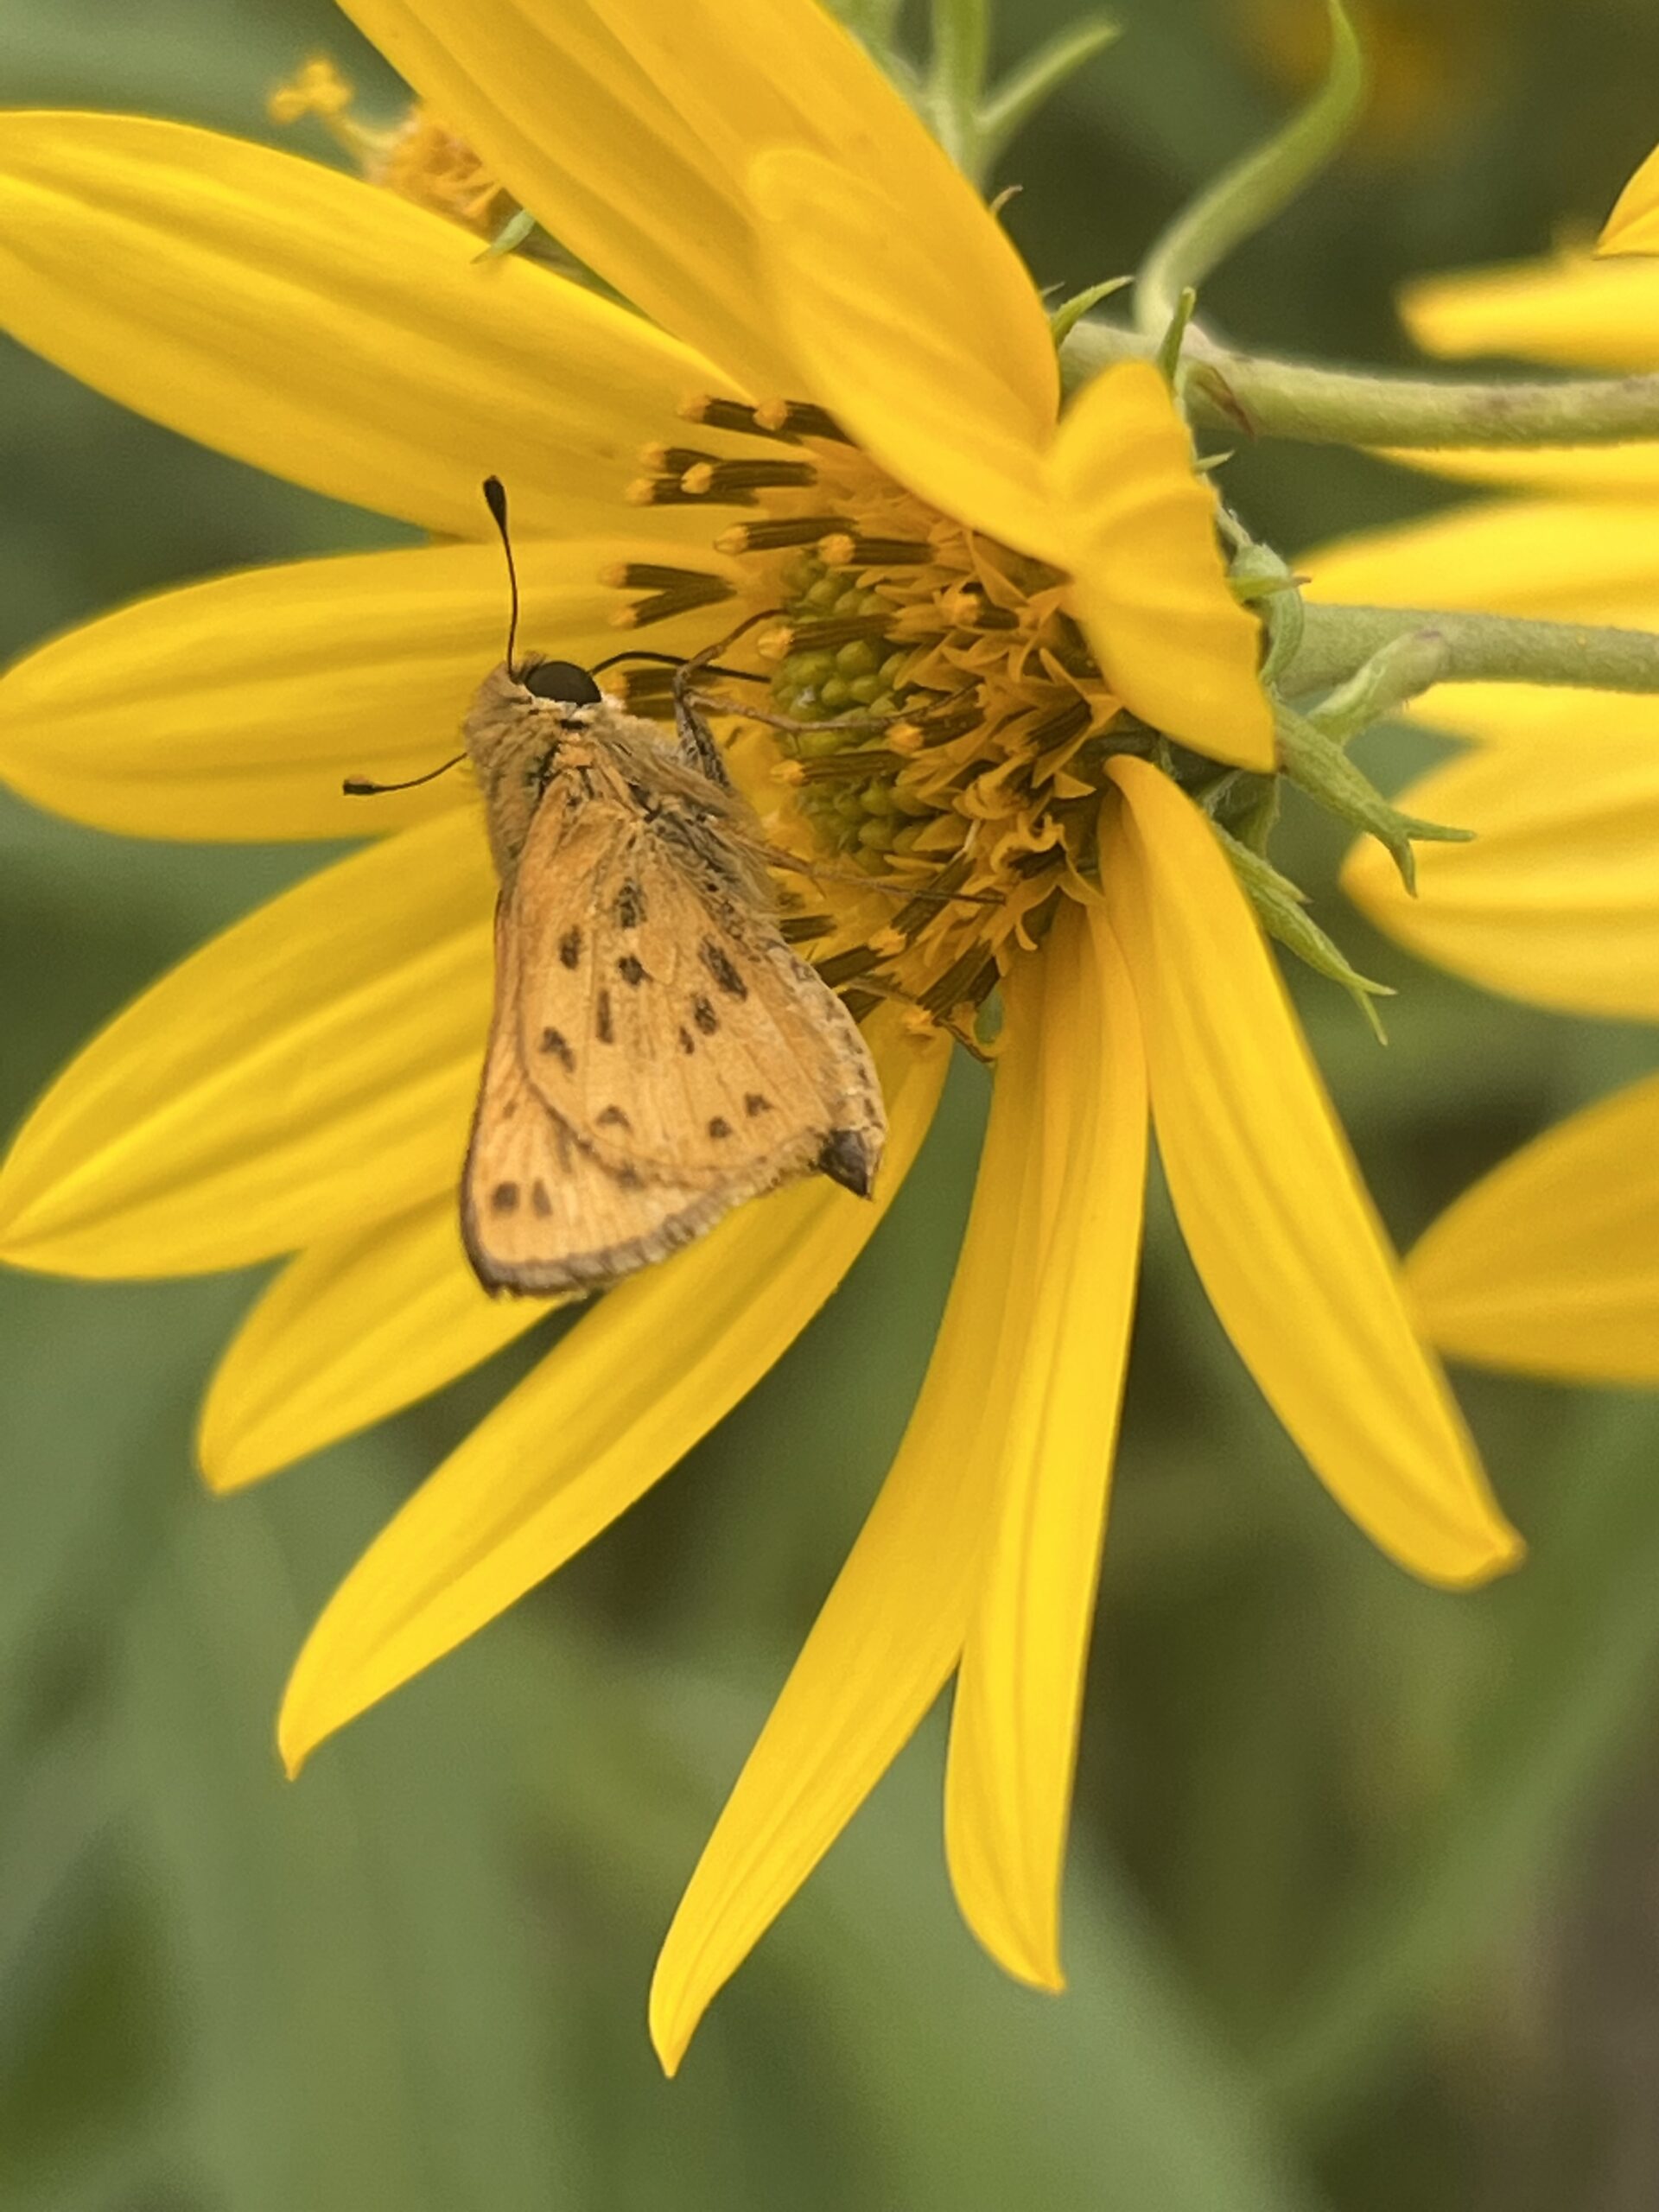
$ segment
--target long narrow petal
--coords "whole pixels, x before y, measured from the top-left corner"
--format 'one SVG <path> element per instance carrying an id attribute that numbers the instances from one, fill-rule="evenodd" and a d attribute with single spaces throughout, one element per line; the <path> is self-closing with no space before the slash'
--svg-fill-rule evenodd
<path id="1" fill-rule="evenodd" d="M 94 1277 L 153 1276 L 244 1265 L 390 1214 L 450 1184 L 458 1169 L 488 1020 L 493 880 L 481 824 L 472 812 L 452 812 L 334 865 L 270 902 L 196 952 L 115 1019 L 54 1084 L 23 1128 L 0 1175 L 0 1253 L 14 1264 Z"/>
<path id="2" fill-rule="evenodd" d="M 1562 365 L 1622 372 L 1649 370 L 1659 365 L 1659 262 L 1597 261 L 1585 255 L 1564 257 L 1417 280 L 1402 292 L 1402 312 L 1413 335 L 1426 349 L 1451 358 L 1512 353 Z"/>
<path id="3" fill-rule="evenodd" d="M 1297 557 L 1313 600 L 1478 609 L 1565 620 L 1584 620 L 1640 626 L 1659 622 L 1659 541 L 1652 504 L 1516 499 L 1474 501 L 1421 521 L 1339 539 Z"/>
<path id="4" fill-rule="evenodd" d="M 1043 950 L 1040 1100 L 1036 1131 L 1043 1190 L 1044 1260 L 1033 1277 L 1014 1277 L 1009 1321 L 1018 1333 L 1017 1381 L 1004 1440 L 995 1517 L 957 1685 L 946 1787 L 946 1845 L 957 1897 L 974 1931 L 1008 1970 L 1042 1986 L 1060 1987 L 1059 1899 L 1084 1676 L 1140 1251 L 1147 1137 L 1146 1076 L 1135 1001 L 1121 953 L 1102 914 L 1063 915 Z"/>
<path id="5" fill-rule="evenodd" d="M 1466 1192 L 1433 1224 L 1408 1256 L 1407 1278 L 1426 1326 L 1446 1352 L 1484 1364 L 1580 1382 L 1651 1386 L 1659 1381 L 1659 1078 L 1649 1078 L 1575 1116 L 1516 1154 Z"/>
<path id="6" fill-rule="evenodd" d="M 342 794 L 348 773 L 386 782 L 425 772 L 454 752 L 470 696 L 503 652 L 508 594 L 499 547 L 447 546 L 301 563 L 232 574 L 131 605 L 42 646 L 0 680 L 0 777 L 39 804 L 123 834 L 199 839 L 334 838 L 389 831 L 476 801 L 467 780 L 455 777 L 369 800 Z M 621 641 L 611 623 L 620 596 L 597 579 L 613 563 L 662 562 L 664 549 L 635 541 L 518 542 L 524 639 L 586 664 L 615 651 Z M 717 633 L 707 609 L 652 631 L 668 650 L 690 651 Z M 694 563 L 716 579 L 730 567 L 709 551 Z"/>
<path id="7" fill-rule="evenodd" d="M 219 1363 L 202 1410 L 197 1453 L 207 1480 L 216 1491 L 237 1490 L 412 1403 L 476 1365 L 530 1328 L 562 1300 L 492 1298 L 481 1288 L 461 1247 L 455 1191 L 448 1188 L 405 1212 L 315 1244 L 288 1266 L 251 1310 Z"/>
<path id="8" fill-rule="evenodd" d="M 1380 847 L 1367 838 L 1350 852 L 1343 886 L 1370 918 L 1423 957 L 1501 992 L 1568 1011 L 1653 1020 L 1659 1016 L 1659 753 L 1649 734 L 1604 738 L 1575 759 L 1553 737 L 1503 746 L 1453 762 L 1415 785 L 1402 803 L 1415 812 L 1477 832 L 1473 843 L 1427 845 L 1419 849 L 1418 897 L 1408 897 Z"/>
<path id="9" fill-rule="evenodd" d="M 1272 715 L 1258 676 L 1260 626 L 1233 598 L 1216 538 L 1213 495 L 1194 474 L 1192 442 L 1161 375 L 1148 363 L 1125 363 L 1104 372 L 1076 401 L 1063 421 L 1049 467 L 1078 612 L 1107 680 L 1126 705 L 1148 722 L 1211 757 L 1258 769 L 1271 769 L 1274 759 Z"/>
<path id="10" fill-rule="evenodd" d="M 1558 747 L 1558 760 L 1579 760 L 1587 749 L 1592 756 L 1605 739 L 1617 742 L 1640 740 L 1659 747 L 1659 696 L 1577 689 L 1491 683 L 1440 685 L 1414 704 L 1414 717 L 1432 727 L 1494 746 L 1515 742 L 1529 745 L 1548 740 Z"/>
<path id="11" fill-rule="evenodd" d="M 521 531 L 550 535 L 615 531 L 636 449 L 671 432 L 677 405 L 710 375 L 701 358 L 592 292 L 512 256 L 481 262 L 470 233 L 395 196 L 315 163 L 200 130 L 130 117 L 14 112 L 0 118 L 0 321 L 11 334 L 88 384 L 174 429 L 297 482 L 442 532 L 477 538 L 490 530 L 478 486 L 493 471 L 508 484 Z M 637 524 L 642 534 L 683 539 L 707 530 L 695 509 L 663 508 Z"/>
<path id="12" fill-rule="evenodd" d="M 1627 502 L 1659 493 L 1659 442 L 1640 442 L 1611 445 L 1544 448 L 1380 449 L 1380 457 L 1422 473 L 1467 484 L 1580 501 Z"/>
<path id="13" fill-rule="evenodd" d="M 283 1706 L 279 1739 L 291 1771 L 327 1736 L 486 1624 L 591 1540 L 680 1459 L 772 1366 L 845 1276 L 907 1172 L 931 1118 L 944 1068 L 944 1048 L 916 1049 L 884 1020 L 879 1052 L 893 1127 L 874 1205 L 861 1205 L 819 1177 L 741 1208 L 698 1243 L 612 1291 L 432 1476 L 365 1554 L 324 1611 L 297 1661 Z"/>
<path id="14" fill-rule="evenodd" d="M 931 1706 L 959 1656 L 975 1599 L 1013 1375 L 1002 1347 L 1014 1344 L 1009 1288 L 1032 1281 L 1041 1257 L 1036 1147 L 1039 995 L 1014 977 L 1007 994 L 1007 1022 L 968 1230 L 927 1375 L 895 1462 L 720 1817 L 669 1929 L 653 1980 L 650 2012 L 652 2037 L 666 2070 L 673 2073 L 707 2005 L 815 1867 Z"/>
<path id="15" fill-rule="evenodd" d="M 1059 391 L 1052 349 L 1033 284 L 1004 234 L 962 181 L 939 207 L 918 208 L 896 199 L 880 181 L 809 152 L 782 150 L 762 156 L 753 174 L 753 194 L 765 218 L 761 256 L 771 302 L 809 387 L 893 476 L 947 513 L 1028 552 L 1058 561 L 1065 556 L 1044 476 L 1042 456 L 1052 434 Z"/>
<path id="16" fill-rule="evenodd" d="M 1655 150 L 1627 182 L 1598 240 L 1596 252 L 1602 256 L 1649 256 L 1659 254 L 1659 149 Z"/>
<path id="17" fill-rule="evenodd" d="M 1147 764 L 1123 759 L 1111 767 L 1125 803 L 1102 864 L 1110 912 L 1130 967 L 1146 1038 L 1154 1122 L 1177 1215 L 1209 1298 L 1263 1393 L 1338 1501 L 1384 1550 L 1426 1580 L 1453 1586 L 1480 1581 L 1516 1562 L 1520 1544 L 1496 1507 L 1445 1381 L 1410 1321 L 1393 1255 L 1358 1175 L 1257 925 L 1205 820 L 1166 778 Z"/>

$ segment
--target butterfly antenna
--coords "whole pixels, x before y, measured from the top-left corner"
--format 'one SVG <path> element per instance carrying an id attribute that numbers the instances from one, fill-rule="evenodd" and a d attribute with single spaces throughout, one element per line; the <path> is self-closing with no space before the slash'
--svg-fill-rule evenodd
<path id="1" fill-rule="evenodd" d="M 454 756 L 433 770 L 406 780 L 384 784 L 360 778 L 347 778 L 342 781 L 341 790 L 347 796 L 372 796 L 410 789 L 426 784 L 460 765 L 467 757 L 462 753 Z"/>
<path id="2" fill-rule="evenodd" d="M 482 488 L 485 499 L 499 536 L 506 563 L 510 588 L 510 619 L 505 663 L 509 676 L 516 677 L 514 657 L 519 613 L 519 591 L 508 524 L 507 499 L 504 486 L 499 478 L 492 474 L 484 480 Z"/>

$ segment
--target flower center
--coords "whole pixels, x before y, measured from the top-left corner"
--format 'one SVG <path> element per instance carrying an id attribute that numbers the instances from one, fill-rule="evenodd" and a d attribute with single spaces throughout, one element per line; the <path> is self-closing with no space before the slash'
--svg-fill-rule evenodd
<path id="1" fill-rule="evenodd" d="M 1095 867 L 1096 827 L 1108 752 L 1151 750 L 1156 739 L 1122 712 L 1067 609 L 1064 575 L 951 520 L 897 485 L 818 408 L 779 401 L 756 410 L 703 399 L 685 411 L 707 429 L 769 440 L 734 454 L 688 446 L 652 448 L 629 497 L 637 504 L 708 503 L 754 511 L 711 536 L 741 581 L 689 569 L 617 568 L 604 581 L 644 594 L 618 616 L 629 628 L 722 599 L 734 617 L 774 611 L 734 653 L 744 666 L 757 659 L 767 680 L 745 719 L 746 684 L 719 683 L 720 712 L 772 842 L 817 866 L 816 915 L 794 917 L 791 928 L 829 979 L 857 995 L 898 995 L 970 1041 L 979 1011 L 1013 959 L 1040 937 L 1058 897 L 1084 895 Z M 629 679 L 628 700 L 637 712 L 665 712 L 669 672 L 657 669 Z"/>

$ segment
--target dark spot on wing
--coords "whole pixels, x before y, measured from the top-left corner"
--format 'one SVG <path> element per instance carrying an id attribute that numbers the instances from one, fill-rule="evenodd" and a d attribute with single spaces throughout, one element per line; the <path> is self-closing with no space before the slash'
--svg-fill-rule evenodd
<path id="1" fill-rule="evenodd" d="M 620 1187 L 632 1190 L 640 1187 L 641 1179 L 639 1170 L 631 1163 L 626 1163 L 613 1172 L 614 1179 Z"/>
<path id="2" fill-rule="evenodd" d="M 598 1125 L 614 1127 L 631 1131 L 632 1124 L 627 1114 L 619 1106 L 613 1103 L 607 1106 L 597 1115 L 596 1121 Z"/>
<path id="3" fill-rule="evenodd" d="M 496 1212 L 509 1213 L 516 1210 L 519 1197 L 519 1186 L 514 1182 L 504 1182 L 496 1185 L 492 1193 L 491 1199 L 492 1207 Z"/>
<path id="4" fill-rule="evenodd" d="M 583 940 L 581 926 L 573 926 L 559 939 L 558 956 L 563 965 L 568 969 L 575 969 L 581 962 Z"/>
<path id="5" fill-rule="evenodd" d="M 678 1031 L 678 1043 L 681 1052 L 689 1056 L 695 1053 L 696 1047 L 695 1039 L 684 1027 L 681 1026 Z"/>
<path id="6" fill-rule="evenodd" d="M 607 988 L 601 988 L 598 992 L 595 1003 L 595 1033 L 599 1041 L 608 1045 L 613 1041 L 613 1031 L 611 999 Z"/>
<path id="7" fill-rule="evenodd" d="M 763 1095 L 757 1092 L 749 1092 L 745 1096 L 745 1111 L 748 1117 L 754 1118 L 772 1109 L 772 1103 Z"/>
<path id="8" fill-rule="evenodd" d="M 541 1051 L 556 1058 L 567 1072 L 574 1071 L 575 1065 L 575 1054 L 563 1033 L 555 1027 L 548 1027 L 543 1029 L 541 1039 Z"/>
<path id="9" fill-rule="evenodd" d="M 824 1143 L 817 1161 L 818 1169 L 831 1179 L 861 1198 L 870 1196 L 874 1166 L 866 1140 L 856 1130 L 839 1129 L 833 1131 Z"/>
<path id="10" fill-rule="evenodd" d="M 714 1034 L 719 1028 L 718 1017 L 710 1001 L 705 997 L 700 995 L 693 1000 L 692 1013 L 696 1028 L 705 1035 Z"/>
<path id="11" fill-rule="evenodd" d="M 545 1217 L 551 1214 L 552 1209 L 551 1200 L 543 1183 L 538 1179 L 533 1185 L 531 1197 L 533 1211 L 539 1217 Z"/>
<path id="12" fill-rule="evenodd" d="M 618 893 L 614 906 L 614 918 L 617 926 L 623 929 L 633 929 L 641 925 L 646 918 L 646 906 L 642 887 L 635 880 L 628 879 L 623 882 Z"/>
<path id="13" fill-rule="evenodd" d="M 729 1138 L 732 1134 L 731 1125 L 722 1117 L 716 1116 L 709 1120 L 707 1126 L 709 1137 L 717 1140 Z"/>
<path id="14" fill-rule="evenodd" d="M 631 953 L 623 956 L 616 962 L 617 972 L 626 983 L 636 987 L 646 980 L 647 971 L 637 957 Z"/>
<path id="15" fill-rule="evenodd" d="M 723 948 L 713 939 L 704 939 L 700 947 L 701 957 L 718 987 L 729 995 L 741 1000 L 747 997 L 747 987 L 742 976 Z"/>

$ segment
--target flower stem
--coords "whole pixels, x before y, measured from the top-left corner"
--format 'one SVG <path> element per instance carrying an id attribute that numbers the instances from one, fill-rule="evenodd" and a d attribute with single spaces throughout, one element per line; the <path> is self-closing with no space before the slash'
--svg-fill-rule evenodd
<path id="1" fill-rule="evenodd" d="M 1510 383 L 1371 374 L 1229 350 L 1195 325 L 1187 334 L 1185 400 L 1195 420 L 1204 426 L 1312 442 L 1420 448 L 1587 444 L 1659 437 L 1659 375 Z M 1062 354 L 1067 383 L 1075 387 L 1118 360 L 1154 359 L 1156 340 L 1087 316 L 1072 329 Z"/>
<path id="2" fill-rule="evenodd" d="M 1446 654 L 1440 680 L 1509 682 L 1659 694 L 1659 634 L 1642 631 L 1544 621 L 1479 613 L 1321 604 L 1305 603 L 1303 633 L 1298 650 L 1281 679 L 1281 690 L 1292 696 L 1345 683 L 1377 652 L 1397 639 L 1430 633 L 1442 640 Z"/>

